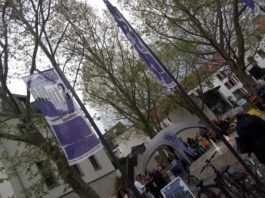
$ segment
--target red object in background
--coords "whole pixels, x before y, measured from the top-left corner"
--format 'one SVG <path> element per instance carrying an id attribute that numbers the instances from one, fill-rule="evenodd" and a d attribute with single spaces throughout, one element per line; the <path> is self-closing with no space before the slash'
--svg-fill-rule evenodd
<path id="1" fill-rule="evenodd" d="M 252 95 L 250 97 L 249 95 L 248 101 L 253 104 L 258 104 L 256 103 L 260 102 L 260 98 L 258 96 Z"/>

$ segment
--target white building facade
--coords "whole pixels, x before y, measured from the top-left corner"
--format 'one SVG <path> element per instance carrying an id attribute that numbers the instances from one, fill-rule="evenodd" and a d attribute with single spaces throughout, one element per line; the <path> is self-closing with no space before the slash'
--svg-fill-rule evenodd
<path id="1" fill-rule="evenodd" d="M 242 83 L 236 76 L 229 68 L 229 66 L 223 66 L 212 74 L 209 78 L 210 78 L 211 85 L 210 87 L 208 83 L 202 83 L 202 92 L 205 93 L 211 90 L 216 89 L 216 90 L 223 98 L 226 102 L 232 106 L 233 106 L 233 103 L 239 105 L 239 101 L 247 96 L 247 92 L 244 88 Z M 263 48 L 260 48 L 254 57 L 248 57 L 246 61 L 248 65 L 246 70 L 250 76 L 249 71 L 253 68 L 254 64 L 260 68 L 265 69 L 265 53 Z M 199 85 L 192 90 L 188 93 L 191 94 L 198 95 L 198 90 L 200 89 Z M 265 77 L 259 80 L 252 76 L 255 81 L 260 84 L 265 84 Z"/>

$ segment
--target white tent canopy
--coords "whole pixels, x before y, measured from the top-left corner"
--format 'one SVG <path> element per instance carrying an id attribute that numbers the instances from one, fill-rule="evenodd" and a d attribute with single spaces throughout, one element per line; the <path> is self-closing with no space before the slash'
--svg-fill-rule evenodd
<path id="1" fill-rule="evenodd" d="M 148 163 L 154 152 L 155 152 L 161 148 L 168 146 L 173 148 L 175 151 L 177 153 L 183 158 L 190 162 L 190 161 L 181 149 L 177 148 L 176 143 L 175 145 L 173 141 L 169 141 L 168 138 L 165 137 L 168 135 L 172 135 L 176 136 L 180 133 L 188 129 L 195 128 L 205 128 L 206 130 L 206 126 L 201 124 L 195 123 L 186 123 L 180 122 L 182 123 L 176 123 L 168 127 L 161 130 L 151 141 L 148 145 L 144 154 L 143 169 L 144 172 L 146 172 L 147 167 Z"/>

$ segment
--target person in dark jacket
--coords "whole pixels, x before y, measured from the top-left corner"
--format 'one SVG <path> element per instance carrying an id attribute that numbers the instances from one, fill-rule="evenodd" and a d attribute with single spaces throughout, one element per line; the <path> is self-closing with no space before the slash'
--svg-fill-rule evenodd
<path id="1" fill-rule="evenodd" d="M 229 127 L 230 123 L 228 120 L 219 119 L 216 121 L 214 121 L 214 125 L 215 123 L 220 129 L 222 134 L 228 136 L 230 132 L 229 129 L 231 128 Z"/>
<path id="2" fill-rule="evenodd" d="M 151 177 L 153 176 L 147 175 L 145 177 L 145 184 L 146 190 L 150 192 L 154 197 L 155 198 L 162 198 L 162 196 L 158 187 L 155 183 L 153 178 Z"/>
<path id="3" fill-rule="evenodd" d="M 265 121 L 259 117 L 258 116 L 241 113 L 236 116 L 237 117 L 237 121 L 236 130 L 239 137 L 249 152 L 253 152 L 261 163 L 265 164 Z"/>
<path id="4" fill-rule="evenodd" d="M 160 166 L 157 166 L 155 170 L 154 168 L 150 173 L 150 174 L 153 178 L 154 182 L 155 182 L 159 189 L 160 190 L 166 186 L 167 184 L 167 183 L 164 178 L 161 172 L 159 171 L 161 171 L 160 168 L 161 170 Z"/>

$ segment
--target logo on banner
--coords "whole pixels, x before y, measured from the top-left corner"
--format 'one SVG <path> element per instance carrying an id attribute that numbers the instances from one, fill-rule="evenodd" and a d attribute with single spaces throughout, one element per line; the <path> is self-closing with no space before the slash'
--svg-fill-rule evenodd
<path id="1" fill-rule="evenodd" d="M 89 126 L 86 119 L 83 116 L 79 109 L 75 104 L 66 87 L 55 70 L 51 69 L 28 76 L 23 78 L 26 84 L 28 89 L 31 93 L 34 98 L 38 108 L 42 113 L 44 115 L 66 156 L 70 165 L 78 163 L 92 155 L 103 147 L 100 142 Z"/>
<path id="2" fill-rule="evenodd" d="M 191 150 L 186 146 L 184 144 L 182 140 L 175 135 L 169 132 L 167 132 L 164 137 L 167 141 L 172 143 L 172 145 L 175 145 L 173 146 L 181 150 L 185 153 L 192 155 L 192 150 Z"/>

